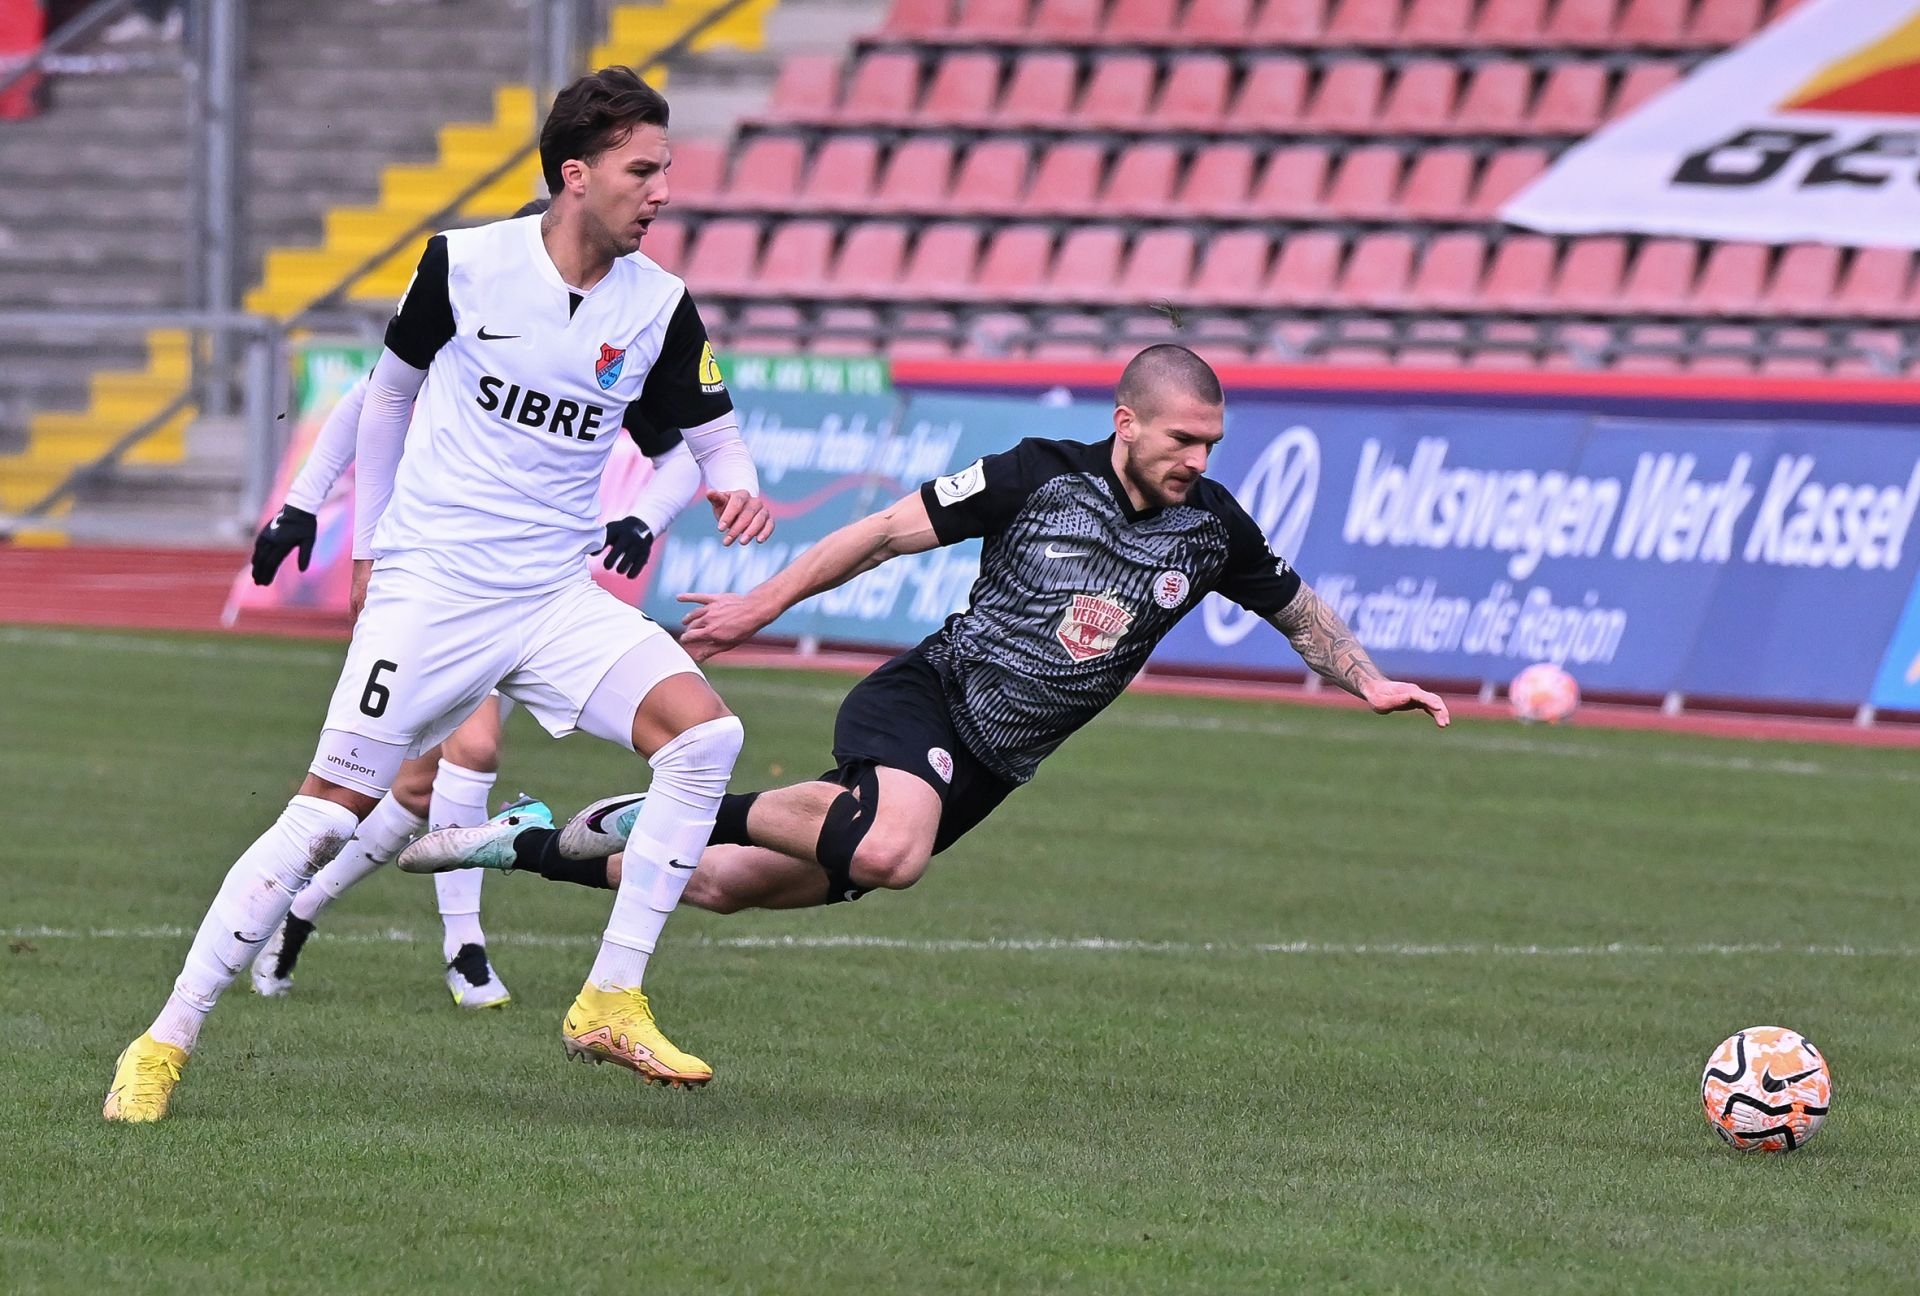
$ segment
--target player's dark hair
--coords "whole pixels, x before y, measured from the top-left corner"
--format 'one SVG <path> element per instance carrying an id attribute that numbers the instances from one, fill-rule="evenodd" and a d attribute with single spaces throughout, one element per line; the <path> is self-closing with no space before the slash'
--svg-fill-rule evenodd
<path id="1" fill-rule="evenodd" d="M 513 219 L 523 218 L 530 215 L 543 214 L 547 211 L 551 204 L 551 198 L 537 198 L 525 203 L 513 213 Z"/>
<path id="2" fill-rule="evenodd" d="M 1188 348 L 1174 343 L 1162 343 L 1143 349 L 1125 367 L 1116 388 L 1116 405 L 1128 407 L 1144 417 L 1150 417 L 1165 397 L 1176 392 L 1190 396 L 1204 403 L 1218 405 L 1224 403 L 1224 392 L 1218 377 L 1208 363 Z"/>
<path id="3" fill-rule="evenodd" d="M 561 168 L 566 160 L 577 159 L 590 163 L 606 150 L 622 146 L 635 128 L 648 125 L 667 128 L 670 113 L 666 99 L 626 66 L 610 66 L 581 77 L 560 90 L 541 130 L 539 143 L 542 171 L 550 192 L 558 194 L 563 186 Z"/>

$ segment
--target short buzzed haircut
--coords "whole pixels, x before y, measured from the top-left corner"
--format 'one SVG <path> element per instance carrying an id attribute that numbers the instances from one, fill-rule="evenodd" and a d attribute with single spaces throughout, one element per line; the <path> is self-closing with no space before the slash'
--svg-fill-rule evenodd
<path id="1" fill-rule="evenodd" d="M 1183 394 L 1210 405 L 1224 404 L 1224 392 L 1218 377 L 1208 363 L 1188 348 L 1177 344 L 1165 343 L 1148 347 L 1136 355 L 1125 367 L 1116 388 L 1116 405 L 1128 407 L 1143 418 L 1152 416 L 1169 395 Z"/>
<path id="2" fill-rule="evenodd" d="M 561 168 L 566 160 L 578 159 L 590 164 L 605 151 L 623 145 L 636 127 L 650 125 L 666 129 L 670 115 L 666 98 L 626 66 L 610 66 L 576 79 L 559 92 L 540 132 L 539 149 L 543 174 L 550 193 L 558 194 L 563 186 Z"/>

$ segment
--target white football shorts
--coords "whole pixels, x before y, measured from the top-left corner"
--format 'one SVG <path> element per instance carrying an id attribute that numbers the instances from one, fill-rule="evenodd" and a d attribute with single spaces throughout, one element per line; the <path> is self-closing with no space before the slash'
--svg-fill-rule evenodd
<path id="1" fill-rule="evenodd" d="M 469 596 L 403 571 L 376 569 L 332 699 L 311 772 L 374 797 L 388 791 L 402 762 L 440 743 L 493 691 L 522 704 L 556 738 L 581 730 L 631 748 L 631 717 L 649 690 L 663 679 L 699 669 L 674 639 L 652 619 L 585 576 L 556 591 L 516 595 Z M 619 680 L 633 703 L 621 722 L 596 703 L 597 717 L 582 717 L 589 699 L 616 664 L 623 664 Z"/>

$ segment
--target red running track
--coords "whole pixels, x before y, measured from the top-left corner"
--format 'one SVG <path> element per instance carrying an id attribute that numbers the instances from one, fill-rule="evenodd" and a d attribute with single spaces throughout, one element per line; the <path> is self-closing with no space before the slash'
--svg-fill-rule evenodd
<path id="1" fill-rule="evenodd" d="M 37 548 L 0 545 L 0 623 L 184 631 L 219 631 L 228 591 L 247 558 L 244 550 L 148 550 L 96 547 Z M 1671 717 L 1651 707 L 1586 705 L 1579 712 L 1579 726 L 1676 732 L 1751 740 L 1780 740 L 1876 747 L 1920 748 L 1920 724 L 1885 724 L 1863 727 L 1837 720 L 1693 712 Z M 1298 685 L 1148 676 L 1136 682 L 1135 691 L 1151 694 L 1332 706 L 1357 706 L 1356 702 L 1334 689 L 1309 690 Z M 866 654 L 824 653 L 803 659 L 786 650 L 748 647 L 728 656 L 735 663 L 865 674 L 880 659 Z M 249 613 L 241 629 L 250 633 L 345 639 L 349 629 L 345 617 L 304 612 L 279 614 Z M 1449 706 L 1459 715 L 1477 718 L 1507 718 L 1505 706 L 1449 696 Z"/>

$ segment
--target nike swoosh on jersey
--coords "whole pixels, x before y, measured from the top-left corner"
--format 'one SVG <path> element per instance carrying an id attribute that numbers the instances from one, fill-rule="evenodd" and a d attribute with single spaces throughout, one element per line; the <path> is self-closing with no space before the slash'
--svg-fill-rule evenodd
<path id="1" fill-rule="evenodd" d="M 484 341 L 517 339 L 523 335 L 507 335 L 495 333 L 490 334 L 483 324 L 478 333 L 478 339 Z"/>
<path id="2" fill-rule="evenodd" d="M 1061 549 L 1049 543 L 1044 550 L 1046 558 L 1055 559 L 1080 558 L 1089 556 L 1089 551 L 1081 549 Z"/>

